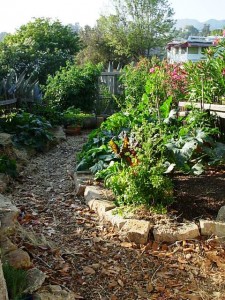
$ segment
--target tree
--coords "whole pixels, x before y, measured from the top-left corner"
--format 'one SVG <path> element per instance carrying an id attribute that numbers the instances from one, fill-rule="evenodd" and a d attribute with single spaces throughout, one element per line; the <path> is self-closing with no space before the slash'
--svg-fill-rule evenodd
<path id="1" fill-rule="evenodd" d="M 22 26 L 17 30 L 15 34 L 6 36 L 3 42 L 0 43 L 0 68 L 1 72 L 0 77 L 5 75 L 12 67 L 19 75 L 26 69 L 27 74 L 32 73 L 34 70 L 38 72 L 38 77 L 40 84 L 45 84 L 48 74 L 53 75 L 61 66 L 65 66 L 67 61 L 73 61 L 75 55 L 79 50 L 79 39 L 77 33 L 72 30 L 70 26 L 64 26 L 58 21 L 52 21 L 49 19 L 39 18 Z"/>
<path id="2" fill-rule="evenodd" d="M 199 34 L 199 30 L 195 27 L 192 25 L 186 25 L 184 28 L 179 30 L 178 33 L 179 37 L 186 39 L 190 36 L 198 36 Z"/>
<path id="3" fill-rule="evenodd" d="M 173 26 L 175 22 L 172 18 L 173 14 L 173 11 L 170 7 L 167 0 L 113 0 L 115 10 L 114 14 L 107 16 L 103 16 L 98 20 L 100 29 L 103 34 L 104 38 L 108 45 L 114 49 L 114 53 L 122 57 L 137 58 L 140 56 L 145 56 L 149 57 L 152 56 L 152 50 L 159 47 L 165 47 L 166 43 L 172 38 L 174 30 Z"/>
<path id="4" fill-rule="evenodd" d="M 210 24 L 204 24 L 203 27 L 202 32 L 201 30 L 201 34 L 204 36 L 206 36 L 210 35 Z"/>
<path id="5" fill-rule="evenodd" d="M 87 25 L 79 31 L 79 37 L 83 48 L 78 54 L 76 57 L 76 61 L 80 64 L 82 65 L 88 62 L 95 64 L 102 62 L 102 63 L 107 64 L 109 60 L 112 60 L 113 55 L 113 51 L 111 47 L 106 42 L 97 22 L 97 25 L 93 27 L 93 28 Z"/>

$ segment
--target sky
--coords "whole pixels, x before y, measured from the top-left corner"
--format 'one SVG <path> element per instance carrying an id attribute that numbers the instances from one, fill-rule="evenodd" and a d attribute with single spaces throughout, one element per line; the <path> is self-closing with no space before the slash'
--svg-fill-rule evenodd
<path id="1" fill-rule="evenodd" d="M 108 4 L 111 0 L 34 0 L 6 0 L 1 4 L 0 11 L 0 32 L 8 32 L 12 33 L 22 25 L 30 21 L 34 18 L 42 17 L 46 17 L 61 21 L 63 25 L 79 23 L 81 26 L 88 25 L 93 26 L 100 15 L 100 14 L 108 12 Z M 185 18 L 196 19 L 203 22 L 209 19 L 216 19 L 220 20 L 225 19 L 225 0 L 168 0 L 168 1 L 174 9 L 175 13 L 175 19 Z"/>

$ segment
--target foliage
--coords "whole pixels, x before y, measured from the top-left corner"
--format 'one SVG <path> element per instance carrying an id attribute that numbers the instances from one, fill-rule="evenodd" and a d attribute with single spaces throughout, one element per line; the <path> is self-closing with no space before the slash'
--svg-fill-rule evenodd
<path id="1" fill-rule="evenodd" d="M 34 115 L 35 115 L 38 117 L 43 118 L 49 121 L 49 122 L 52 126 L 61 125 L 62 125 L 64 120 L 63 113 L 55 107 L 53 106 L 48 105 L 48 104 L 44 102 L 39 104 L 37 103 L 35 104 L 30 107 L 23 106 L 24 111 L 28 111 Z"/>
<path id="2" fill-rule="evenodd" d="M 2 119 L 1 126 L 4 131 L 14 135 L 13 140 L 14 143 L 19 146 L 23 146 L 28 148 L 32 148 L 39 151 L 44 151 L 46 147 L 47 143 L 53 139 L 53 137 L 49 130 L 51 128 L 51 124 L 43 118 L 34 115 L 26 112 L 21 111 L 21 112 L 9 115 Z"/>
<path id="3" fill-rule="evenodd" d="M 108 16 L 102 16 L 98 21 L 99 26 L 106 42 L 113 50 L 116 55 L 132 59 L 136 59 L 140 56 L 146 55 L 150 58 L 153 54 L 152 49 L 163 47 L 167 41 L 172 40 L 174 20 L 172 18 L 173 14 L 173 10 L 171 9 L 167 0 L 140 0 L 142 1 L 134 0 L 114 0 L 113 3 L 115 9 L 115 13 Z"/>
<path id="4" fill-rule="evenodd" d="M 15 300 L 21 300 L 23 299 L 22 295 L 27 286 L 27 275 L 25 270 L 20 269 L 16 269 L 8 264 L 4 263 L 6 264 L 3 264 L 3 271 L 6 282 L 7 288 L 9 294 L 9 298 Z"/>
<path id="5" fill-rule="evenodd" d="M 198 175 L 202 173 L 205 165 L 222 162 L 225 157 L 225 150 L 221 143 L 214 142 L 219 132 L 215 125 L 215 119 L 206 112 L 194 110 L 186 117 L 178 118 L 174 105 L 172 97 L 166 98 L 171 91 L 162 88 L 167 87 L 169 74 L 174 73 L 174 78 L 169 82 L 175 81 L 176 77 L 185 83 L 187 74 L 179 65 L 168 67 L 165 63 L 153 65 L 149 65 L 144 62 L 140 66 L 128 67 L 128 75 L 124 77 L 127 81 L 126 98 L 121 112 L 111 116 L 91 138 L 84 147 L 80 156 L 81 164 L 96 173 L 96 177 L 105 179 L 106 186 L 112 189 L 117 197 L 117 205 L 144 204 L 163 207 L 171 203 L 173 193 L 171 175 L 175 170 Z M 177 84 L 177 90 L 173 89 L 173 95 L 176 101 L 186 92 L 179 89 Z M 110 158 L 110 150 L 115 156 Z M 144 87 L 144 95 L 142 84 L 146 80 Z M 103 148 L 107 155 L 102 155 Z"/>
<path id="6" fill-rule="evenodd" d="M 206 60 L 196 63 L 190 62 L 184 65 L 185 70 L 188 74 L 187 79 L 187 88 L 188 92 L 186 98 L 198 102 L 204 102 L 208 103 L 219 102 L 220 98 L 224 96 L 225 92 L 225 44 L 224 40 L 220 41 L 217 41 L 217 45 L 209 48 L 206 52 Z"/>
<path id="7" fill-rule="evenodd" d="M 55 76 L 49 76 L 47 82 L 44 98 L 51 106 L 55 106 L 63 110 L 69 107 L 74 106 L 75 108 L 79 108 L 83 111 L 93 112 L 94 111 L 96 98 L 98 97 L 98 77 L 100 73 L 102 66 L 98 65 L 96 66 L 89 63 L 82 67 L 71 64 L 67 64 L 67 66 L 62 68 L 57 72 Z"/>
<path id="8" fill-rule="evenodd" d="M 78 108 L 76 108 L 73 106 L 68 108 L 63 112 L 63 122 L 65 126 L 71 125 L 75 125 L 82 126 L 84 121 L 86 118 L 94 116 L 95 115 L 91 114 L 84 113 Z"/>
<path id="9" fill-rule="evenodd" d="M 76 57 L 76 62 L 80 65 L 84 65 L 88 62 L 90 62 L 94 64 L 103 63 L 106 67 L 108 63 L 108 62 L 116 59 L 116 57 L 113 52 L 113 48 L 108 44 L 107 43 L 104 37 L 104 33 L 101 29 L 99 25 L 99 22 L 97 20 L 97 24 L 93 27 L 91 27 L 87 25 L 79 31 L 79 37 L 81 42 L 82 48 L 79 52 Z"/>
<path id="10" fill-rule="evenodd" d="M 0 173 L 4 173 L 13 177 L 15 177 L 19 174 L 17 172 L 16 161 L 11 159 L 6 155 L 0 155 Z"/>
<path id="11" fill-rule="evenodd" d="M 113 153 L 109 144 L 109 143 L 112 138 L 116 139 L 116 138 L 122 130 L 126 131 L 129 127 L 129 117 L 122 112 L 118 112 L 109 117 L 106 121 L 102 123 L 100 128 L 93 131 L 89 135 L 87 143 L 83 146 L 82 150 L 78 157 L 79 162 L 77 166 L 77 170 L 84 170 L 89 168 L 94 173 L 104 169 L 109 166 L 112 161 L 117 161 L 118 159 L 117 154 Z"/>
<path id="12" fill-rule="evenodd" d="M 0 44 L 0 78 L 3 78 L 7 74 L 9 69 L 14 68 L 16 73 L 20 74 L 25 71 L 30 74 L 34 71 L 38 71 L 38 79 L 41 84 L 45 84 L 48 74 L 53 75 L 61 66 L 65 66 L 67 61 L 74 61 L 74 56 L 79 50 L 79 42 L 78 35 L 72 30 L 70 26 L 64 26 L 58 21 L 42 18 L 37 18 L 18 29 L 15 34 L 8 34 Z"/>

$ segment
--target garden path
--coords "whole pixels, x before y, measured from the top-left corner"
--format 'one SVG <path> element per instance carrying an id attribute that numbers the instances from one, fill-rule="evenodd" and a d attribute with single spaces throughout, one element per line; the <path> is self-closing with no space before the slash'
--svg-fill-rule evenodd
<path id="1" fill-rule="evenodd" d="M 19 181 L 12 183 L 8 195 L 24 214 L 20 221 L 23 229 L 22 233 L 15 236 L 16 243 L 30 254 L 33 264 L 46 273 L 47 277 L 45 284 L 56 284 L 75 292 L 75 299 L 96 300 L 127 300 L 146 299 L 169 300 L 184 299 L 197 300 L 224 299 L 225 285 L 225 250 L 213 240 L 202 241 L 200 240 L 180 242 L 171 245 L 149 242 L 145 247 L 122 241 L 115 229 L 108 224 L 104 224 L 98 220 L 97 215 L 86 206 L 82 198 L 77 198 L 74 193 L 71 178 L 76 159 L 75 154 L 81 150 L 82 144 L 87 140 L 87 132 L 75 137 L 67 137 L 67 140 L 48 152 L 34 157 L 20 174 Z"/>

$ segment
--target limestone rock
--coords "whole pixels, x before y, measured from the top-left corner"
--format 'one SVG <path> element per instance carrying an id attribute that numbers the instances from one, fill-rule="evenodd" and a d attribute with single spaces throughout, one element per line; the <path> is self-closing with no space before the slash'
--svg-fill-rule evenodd
<path id="1" fill-rule="evenodd" d="M 14 153 L 15 153 L 17 163 L 18 162 L 22 165 L 24 165 L 28 163 L 29 159 L 29 157 L 27 151 L 25 149 L 21 149 L 13 148 Z"/>
<path id="2" fill-rule="evenodd" d="M 54 142 L 52 143 L 56 144 L 60 143 L 66 140 L 66 135 L 64 131 L 62 126 L 56 126 L 52 128 L 51 127 L 50 131 L 53 135 L 54 139 Z"/>
<path id="3" fill-rule="evenodd" d="M 36 291 L 41 287 L 44 282 L 46 277 L 45 273 L 44 273 L 40 270 L 36 268 L 33 268 L 27 271 L 27 287 L 25 291 L 23 292 L 26 294 L 31 294 Z"/>
<path id="4" fill-rule="evenodd" d="M 135 242 L 137 244 L 143 244 L 147 243 L 150 230 L 152 227 L 151 223 L 148 221 L 142 220 L 128 219 L 126 223 L 124 225 L 121 230 L 122 236 L 127 240 L 131 242 Z"/>
<path id="5" fill-rule="evenodd" d="M 1 193 L 0 195 L 0 219 L 1 223 L 0 232 L 0 236 L 5 235 L 9 235 L 15 232 L 16 222 L 17 222 L 17 218 L 19 211 L 11 202 L 9 198 L 4 196 Z"/>
<path id="6" fill-rule="evenodd" d="M 220 222 L 208 220 L 200 220 L 200 226 L 201 234 L 207 236 L 214 235 L 220 237 L 225 237 L 225 224 L 224 222 Z"/>
<path id="7" fill-rule="evenodd" d="M 11 134 L 1 132 L 0 135 L 0 145 L 5 148 L 6 147 L 10 146 L 11 144 L 12 146 L 12 138 L 11 140 L 12 135 L 9 135 Z"/>
<path id="8" fill-rule="evenodd" d="M 55 285 L 51 285 L 44 288 L 40 291 L 33 295 L 33 299 L 36 300 L 75 300 L 75 295 L 73 292 L 69 292 L 64 290 L 59 286 Z"/>
<path id="9" fill-rule="evenodd" d="M 112 225 L 118 227 L 116 228 L 121 229 L 128 220 L 126 219 L 125 219 L 117 214 L 116 215 L 116 210 L 114 209 L 110 209 L 112 210 L 106 211 L 106 213 L 104 215 L 104 220 L 111 223 Z"/>
<path id="10" fill-rule="evenodd" d="M 0 241 L 1 254 L 4 256 L 5 255 L 12 251 L 16 250 L 17 248 L 17 246 L 11 242 L 11 240 L 7 237 L 3 237 Z"/>
<path id="11" fill-rule="evenodd" d="M 88 174 L 80 173 L 75 172 L 73 177 L 74 179 L 75 192 L 77 196 L 84 196 L 84 193 L 87 185 L 90 185 L 93 181 L 93 176 L 92 174 Z"/>
<path id="12" fill-rule="evenodd" d="M 28 268 L 32 266 L 32 264 L 29 256 L 27 252 L 26 252 L 21 249 L 17 249 L 17 250 L 12 251 L 7 254 L 3 257 L 4 261 L 9 263 L 12 267 L 20 269 L 21 268 Z"/>
<path id="13" fill-rule="evenodd" d="M 7 186 L 9 182 L 9 176 L 5 174 L 1 173 L 0 174 L 0 193 L 6 192 L 5 191 L 7 188 Z"/>
<path id="14" fill-rule="evenodd" d="M 114 197 L 113 196 L 112 192 L 108 190 L 100 188 L 99 186 L 88 186 L 85 188 L 84 197 L 85 198 L 87 205 L 89 201 L 94 199 L 98 200 L 105 199 L 109 200 L 113 200 Z"/>
<path id="15" fill-rule="evenodd" d="M 3 300 L 8 300 L 8 295 L 5 281 L 2 268 L 1 259 L 0 261 L 0 299 Z"/>
<path id="16" fill-rule="evenodd" d="M 191 223 L 187 224 L 178 224 L 174 226 L 173 224 L 162 225 L 155 227 L 153 231 L 154 239 L 159 242 L 169 242 L 173 243 L 173 242 L 181 240 L 194 239 L 200 236 L 199 230 L 197 225 L 194 223 Z"/>
<path id="17" fill-rule="evenodd" d="M 221 222 L 225 222 L 225 206 L 222 206 L 219 210 L 216 220 L 216 221 Z"/>
<path id="18" fill-rule="evenodd" d="M 105 213 L 106 212 L 116 207 L 114 203 L 111 201 L 104 200 L 100 200 L 92 199 L 93 200 L 89 200 L 88 203 L 87 203 L 91 210 L 93 210 L 97 213 L 99 217 L 104 219 Z"/>

